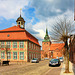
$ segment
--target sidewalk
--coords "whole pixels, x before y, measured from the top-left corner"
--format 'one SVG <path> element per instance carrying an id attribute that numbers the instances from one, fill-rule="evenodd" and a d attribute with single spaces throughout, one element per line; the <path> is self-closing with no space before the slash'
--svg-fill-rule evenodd
<path id="1" fill-rule="evenodd" d="M 70 61 L 69 64 L 69 69 L 71 73 L 64 73 L 65 71 L 65 64 L 63 62 L 63 64 L 60 75 L 74 75 L 73 69 L 73 65 Z"/>
<path id="2" fill-rule="evenodd" d="M 75 64 L 73 64 L 73 71 L 75 75 Z"/>

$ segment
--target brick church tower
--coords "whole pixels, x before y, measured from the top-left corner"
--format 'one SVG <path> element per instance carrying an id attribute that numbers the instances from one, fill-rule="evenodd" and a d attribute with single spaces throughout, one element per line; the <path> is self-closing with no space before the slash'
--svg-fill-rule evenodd
<path id="1" fill-rule="evenodd" d="M 42 42 L 42 50 L 44 50 L 44 57 L 45 57 L 49 58 L 50 56 L 50 51 L 49 53 L 51 43 L 50 38 L 48 34 L 48 31 L 46 27 L 46 34 L 43 41 Z"/>

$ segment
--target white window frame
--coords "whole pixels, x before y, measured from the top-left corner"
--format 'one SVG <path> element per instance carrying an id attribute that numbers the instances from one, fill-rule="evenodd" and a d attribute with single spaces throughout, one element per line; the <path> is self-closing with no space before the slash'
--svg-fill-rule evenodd
<path id="1" fill-rule="evenodd" d="M 7 48 L 10 48 L 10 42 L 8 40 L 7 44 Z"/>
<path id="2" fill-rule="evenodd" d="M 32 54 L 32 60 L 33 58 L 33 52 Z"/>
<path id="3" fill-rule="evenodd" d="M 17 42 L 15 40 L 13 43 L 13 48 L 17 48 Z"/>
<path id="4" fill-rule="evenodd" d="M 7 58 L 10 59 L 11 57 L 11 52 L 7 52 Z"/>
<path id="5" fill-rule="evenodd" d="M 20 48 L 23 48 L 24 46 L 24 42 L 22 41 L 20 41 Z"/>
<path id="6" fill-rule="evenodd" d="M 31 53 L 29 53 L 29 59 L 31 59 Z"/>
<path id="7" fill-rule="evenodd" d="M 33 42 L 32 44 L 32 50 L 33 48 Z"/>
<path id="8" fill-rule="evenodd" d="M 24 59 L 24 52 L 20 52 L 20 59 Z"/>
<path id="9" fill-rule="evenodd" d="M 17 59 L 17 52 L 14 52 L 14 57 L 13 55 L 14 59 Z M 15 53 L 16 53 L 16 54 L 15 55 Z"/>
<path id="10" fill-rule="evenodd" d="M 29 48 L 31 48 L 31 43 L 29 41 Z"/>
<path id="11" fill-rule="evenodd" d="M 5 42 L 1 42 L 1 48 L 4 48 Z"/>
<path id="12" fill-rule="evenodd" d="M 34 45 L 34 50 L 35 48 L 35 43 Z"/>
<path id="13" fill-rule="evenodd" d="M 34 59 L 35 57 L 35 52 L 34 54 Z"/>

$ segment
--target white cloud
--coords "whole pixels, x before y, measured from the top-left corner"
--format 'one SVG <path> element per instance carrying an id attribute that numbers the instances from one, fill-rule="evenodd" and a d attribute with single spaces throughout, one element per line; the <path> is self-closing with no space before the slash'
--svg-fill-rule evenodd
<path id="1" fill-rule="evenodd" d="M 67 11 L 68 8 L 70 11 L 73 11 L 74 5 L 74 0 L 73 1 L 69 0 L 32 0 L 31 5 L 34 9 L 35 7 L 35 11 L 36 17 L 37 17 L 41 20 L 46 20 L 48 18 L 55 17 L 53 16 L 58 16 L 60 14 L 61 15 Z"/>
<path id="2" fill-rule="evenodd" d="M 34 30 L 39 32 L 40 33 L 35 35 L 35 36 L 40 39 L 44 39 L 44 38 L 46 31 L 46 24 L 47 26 L 48 31 L 50 31 L 52 26 L 57 22 L 55 21 L 59 21 L 59 19 L 63 19 L 64 17 L 68 18 L 68 19 L 73 21 L 74 19 L 74 17 L 72 16 L 74 16 L 72 11 L 68 10 L 64 13 L 64 14 L 56 16 L 49 18 L 48 18 L 45 20 L 44 21 L 42 20 L 34 25 L 33 28 Z M 49 34 L 50 36 L 50 33 Z"/>
<path id="3" fill-rule="evenodd" d="M 40 39 L 44 39 L 45 33 L 43 30 L 44 29 L 38 29 L 34 31 L 39 32 L 39 34 L 35 34 L 33 35 Z"/>
<path id="4" fill-rule="evenodd" d="M 57 9 L 56 12 L 58 13 L 63 12 L 59 9 Z"/>
<path id="5" fill-rule="evenodd" d="M 16 24 L 12 23 L 12 26 L 16 26 Z"/>
<path id="6" fill-rule="evenodd" d="M 24 6 L 27 6 L 29 1 L 30 0 L 0 0 L 0 16 L 2 16 L 6 18 L 7 19 L 15 18 L 19 16 L 20 12 L 20 8 L 24 8 Z M 22 13 L 23 13 L 23 12 L 22 11 Z"/>

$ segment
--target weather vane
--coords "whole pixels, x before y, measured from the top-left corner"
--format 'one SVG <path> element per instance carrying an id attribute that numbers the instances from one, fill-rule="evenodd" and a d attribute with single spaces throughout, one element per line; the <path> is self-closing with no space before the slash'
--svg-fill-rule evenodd
<path id="1" fill-rule="evenodd" d="M 20 8 L 20 15 L 21 17 L 21 12 L 22 8 Z"/>

